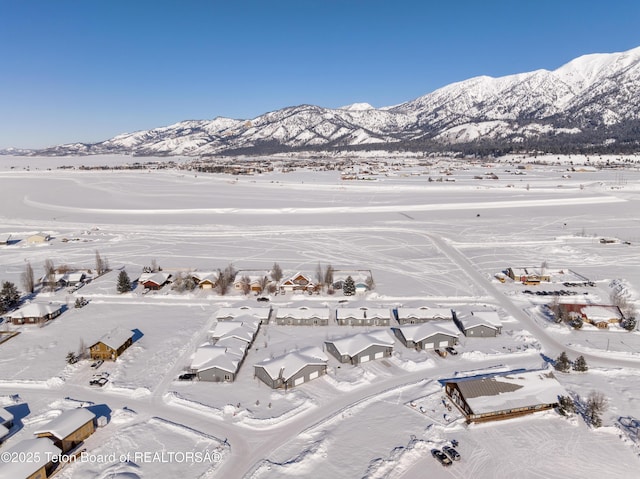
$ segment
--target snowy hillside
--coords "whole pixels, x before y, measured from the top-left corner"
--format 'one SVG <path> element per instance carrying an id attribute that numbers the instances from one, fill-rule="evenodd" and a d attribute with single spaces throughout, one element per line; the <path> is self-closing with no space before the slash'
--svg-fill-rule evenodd
<path id="1" fill-rule="evenodd" d="M 200 156 L 235 151 L 259 152 L 295 148 L 340 148 L 372 144 L 388 144 L 391 148 L 418 142 L 431 145 L 464 143 L 485 139 L 508 143 L 537 139 L 548 141 L 558 135 L 571 136 L 583 134 L 577 141 L 585 143 L 611 143 L 616 132 L 625 131 L 640 119 L 640 47 L 621 53 L 587 55 L 576 59 L 553 71 L 540 70 L 497 78 L 483 76 L 451 84 L 419 98 L 399 105 L 377 109 L 366 103 L 356 103 L 336 109 L 307 105 L 294 106 L 267 113 L 249 120 L 219 118 L 209 121 L 186 121 L 162 128 L 120 135 L 101 143 L 89 144 L 76 143 L 53 147 L 37 153 L 50 155 L 124 153 L 142 155 L 177 155 Z"/>

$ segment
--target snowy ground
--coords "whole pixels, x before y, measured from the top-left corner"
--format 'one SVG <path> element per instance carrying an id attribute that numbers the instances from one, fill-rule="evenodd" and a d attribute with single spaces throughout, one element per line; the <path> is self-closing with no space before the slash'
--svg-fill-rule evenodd
<path id="1" fill-rule="evenodd" d="M 165 270 L 214 270 L 232 263 L 238 269 L 269 269 L 276 261 L 288 272 L 304 271 L 313 276 L 318 263 L 340 269 L 371 269 L 376 283 L 375 291 L 359 297 L 282 295 L 272 297 L 272 306 L 450 307 L 457 310 L 496 309 L 503 322 L 503 335 L 495 339 L 461 338 L 460 355 L 441 358 L 430 352 L 412 352 L 396 342 L 394 357 L 354 367 L 329 359 L 329 375 L 287 392 L 275 391 L 253 378 L 253 365 L 266 358 L 361 331 L 367 328 L 263 326 L 234 384 L 189 383 L 177 380 L 199 345 L 206 341 L 217 308 L 259 304 L 253 296 L 169 292 L 116 294 L 116 270 L 75 292 L 38 293 L 35 299 L 68 305 L 66 312 L 43 328 L 0 326 L 21 333 L 0 345 L 0 403 L 20 417 L 3 449 L 31 436 L 33 430 L 62 410 L 84 404 L 102 412 L 111 420 L 84 443 L 97 460 L 69 465 L 59 475 L 64 478 L 153 477 L 368 477 L 441 477 L 627 477 L 639 464 L 640 335 L 619 329 L 574 331 L 548 321 L 543 306 L 549 297 L 524 294 L 529 287 L 511 282 L 501 283 L 493 276 L 510 266 L 540 266 L 571 269 L 595 282 L 595 287 L 568 288 L 555 284 L 546 289 L 576 289 L 576 299 L 606 302 L 615 287 L 637 303 L 640 289 L 638 204 L 640 197 L 640 172 L 635 169 L 569 172 L 569 158 L 561 165 L 534 165 L 518 171 L 506 162 L 466 167 L 459 162 L 446 167 L 409 165 L 364 181 L 341 181 L 339 172 L 302 170 L 243 177 L 197 174 L 180 170 L 116 171 L 55 170 L 57 165 L 127 163 L 131 158 L 77 158 L 35 159 L 0 157 L 0 236 L 22 240 L 0 247 L 0 280 L 19 283 L 27 260 L 41 276 L 45 261 L 92 269 L 96 249 L 115 270 L 124 267 L 134 276 L 155 259 Z M 467 426 L 444 405 L 438 379 L 490 371 L 544 367 L 564 349 L 571 359 L 584 354 L 591 369 L 586 373 L 557 374 L 560 381 L 571 394 L 585 398 L 593 389 L 604 392 L 609 402 L 603 429 L 591 430 L 578 415 L 568 420 L 552 412 L 501 423 Z M 135 344 L 115 363 L 103 364 L 111 379 L 103 389 L 87 385 L 94 371 L 86 360 L 68 367 L 64 356 L 118 326 L 135 331 Z M 209 451 L 216 461 L 172 461 L 160 463 L 140 454 L 121 461 L 128 453 Z M 431 457 L 430 450 L 456 438 L 463 459 L 445 470 Z M 24 239 L 37 231 L 47 231 L 54 239 L 45 245 L 28 245 Z M 72 308 L 79 295 L 91 300 L 83 309 Z M 619 239 L 615 244 L 600 244 L 599 237 Z M 494 172 L 500 179 L 476 179 Z"/>

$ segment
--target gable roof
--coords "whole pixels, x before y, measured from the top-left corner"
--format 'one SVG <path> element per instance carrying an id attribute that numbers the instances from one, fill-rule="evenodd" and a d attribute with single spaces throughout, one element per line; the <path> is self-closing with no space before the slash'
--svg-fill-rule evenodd
<path id="1" fill-rule="evenodd" d="M 324 342 L 327 344 L 333 344 L 340 355 L 347 355 L 352 357 L 372 346 L 393 347 L 395 343 L 387 330 L 380 330 L 371 332 L 356 334 L 351 336 L 345 337 L 330 341 Z"/>
<path id="2" fill-rule="evenodd" d="M 448 308 L 432 308 L 424 306 L 417 308 L 411 308 L 401 307 L 397 308 L 398 319 L 409 319 L 413 318 L 418 319 L 424 318 L 431 319 L 453 319 L 452 309 Z"/>
<path id="3" fill-rule="evenodd" d="M 6 316 L 12 319 L 33 318 L 40 318 L 56 312 L 62 309 L 62 305 L 58 305 L 50 303 L 31 303 L 15 311 L 7 314 Z"/>
<path id="4" fill-rule="evenodd" d="M 330 311 L 328 308 L 315 308 L 302 307 L 298 308 L 279 308 L 276 312 L 276 319 L 290 318 L 293 319 L 329 319 Z"/>
<path id="5" fill-rule="evenodd" d="M 151 282 L 160 286 L 164 285 L 169 279 L 172 275 L 170 273 L 160 272 L 153 273 L 142 273 L 137 281 L 140 283 L 147 283 Z"/>
<path id="6" fill-rule="evenodd" d="M 465 330 L 480 326 L 485 326 L 489 328 L 497 330 L 502 327 L 502 323 L 497 312 L 498 311 L 474 311 L 469 315 L 459 315 L 458 319 Z"/>
<path id="7" fill-rule="evenodd" d="M 117 328 L 102 336 L 99 340 L 92 344 L 91 347 L 101 342 L 110 348 L 116 350 L 124 344 L 131 338 L 135 335 L 132 330 L 127 330 L 123 328 Z"/>
<path id="8" fill-rule="evenodd" d="M 235 373 L 243 357 L 243 354 L 239 354 L 229 348 L 216 345 L 204 345 L 197 349 L 191 363 L 191 369 L 198 371 L 198 372 L 213 368 L 217 368 L 228 372 Z"/>
<path id="9" fill-rule="evenodd" d="M 95 414 L 87 409 L 83 408 L 78 408 L 64 411 L 57 417 L 42 427 L 34 431 L 34 435 L 49 433 L 59 439 L 63 439 L 87 423 L 95 418 Z"/>
<path id="10" fill-rule="evenodd" d="M 307 348 L 301 349 L 273 359 L 267 359 L 254 366 L 263 368 L 274 381 L 280 377 L 285 381 L 287 381 L 303 368 L 309 365 L 327 365 L 328 358 L 324 352 L 318 347 L 313 346 Z"/>
<path id="11" fill-rule="evenodd" d="M 5 451 L 10 457 L 27 457 L 33 459 L 32 461 L 0 461 L 0 477 L 7 478 L 20 478 L 29 477 L 50 462 L 50 459 L 61 454 L 62 450 L 53 444 L 51 440 L 47 438 L 36 438 L 21 441 Z"/>
<path id="12" fill-rule="evenodd" d="M 397 328 L 391 328 L 395 330 L 399 330 L 407 341 L 419 342 L 439 334 L 445 335 L 458 338 L 459 332 L 453 323 L 445 322 L 428 322 L 419 324 L 402 326 Z"/>
<path id="13" fill-rule="evenodd" d="M 215 316 L 216 319 L 235 318 L 247 315 L 264 320 L 268 319 L 272 308 L 263 308 L 255 307 L 243 306 L 233 308 L 229 307 L 221 308 L 216 311 Z"/>
<path id="14" fill-rule="evenodd" d="M 549 370 L 537 370 L 535 371 L 513 372 L 486 377 L 474 377 L 448 380 L 444 383 L 456 383 L 466 402 L 469 406 L 473 414 L 481 414 L 534 406 L 540 404 L 552 404 L 557 402 L 560 395 L 567 395 L 566 391 Z"/>
<path id="15" fill-rule="evenodd" d="M 371 319 L 390 319 L 391 317 L 390 309 L 386 308 L 338 308 L 336 311 L 336 317 L 338 320 L 347 319 L 354 319 L 358 320 Z"/>

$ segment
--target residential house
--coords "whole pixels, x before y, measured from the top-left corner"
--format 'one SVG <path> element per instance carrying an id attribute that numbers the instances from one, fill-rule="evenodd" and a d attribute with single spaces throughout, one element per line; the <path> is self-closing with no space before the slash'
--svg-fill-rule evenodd
<path id="1" fill-rule="evenodd" d="M 559 396 L 567 395 L 566 391 L 557 380 L 551 371 L 543 370 L 503 373 L 492 375 L 478 376 L 443 380 L 446 394 L 467 418 L 467 422 L 479 422 L 511 418 L 557 407 Z"/>
<path id="2" fill-rule="evenodd" d="M 215 288 L 217 286 L 219 277 L 219 272 L 216 271 L 202 272 L 195 271 L 190 273 L 192 278 L 199 288 L 207 290 Z"/>
<path id="3" fill-rule="evenodd" d="M 550 282 L 551 278 L 549 272 L 540 268 L 532 267 L 514 267 L 516 268 L 509 267 L 506 272 L 509 277 L 515 281 L 519 281 L 525 284 L 533 285 L 540 284 L 540 282 Z"/>
<path id="4" fill-rule="evenodd" d="M 328 325 L 330 312 L 329 308 L 311 308 L 305 306 L 297 308 L 279 308 L 276 310 L 275 317 L 276 324 L 281 325 L 293 325 L 316 326 L 314 325 L 324 326 Z"/>
<path id="5" fill-rule="evenodd" d="M 425 323 L 392 328 L 393 334 L 408 348 L 414 348 L 420 350 L 426 350 L 437 349 L 455 346 L 458 342 L 459 331 L 452 322 L 429 322 Z"/>
<path id="6" fill-rule="evenodd" d="M 236 339 L 236 344 L 240 343 L 240 347 L 230 348 L 224 345 L 204 345 L 198 348 L 191 363 L 190 371 L 197 375 L 198 379 L 202 381 L 219 382 L 231 382 L 235 380 L 235 377 L 244 358 L 247 346 L 246 342 Z"/>
<path id="7" fill-rule="evenodd" d="M 395 342 L 387 330 L 381 330 L 373 332 L 362 333 L 325 342 L 326 350 L 342 363 L 349 363 L 354 365 L 364 363 L 371 360 L 380 359 L 391 356 Z"/>
<path id="8" fill-rule="evenodd" d="M 56 447 L 60 448 L 65 454 L 74 449 L 95 431 L 95 414 L 84 408 L 79 408 L 64 411 L 57 417 L 45 425 L 35 430 L 34 433 L 38 438 L 50 438 Z"/>
<path id="9" fill-rule="evenodd" d="M 123 328 L 116 328 L 103 336 L 95 343 L 89 347 L 91 358 L 95 360 L 99 359 L 106 360 L 116 360 L 127 349 L 133 344 L 133 338 L 134 334 L 132 330 L 128 330 Z"/>
<path id="10" fill-rule="evenodd" d="M 326 374 L 328 357 L 319 347 L 309 347 L 300 350 L 291 352 L 283 356 L 272 359 L 268 359 L 259 363 L 254 366 L 254 376 L 256 377 L 274 389 L 281 388 L 286 389 L 297 386 Z"/>
<path id="11" fill-rule="evenodd" d="M 24 440 L 19 442 L 3 452 L 9 458 L 25 458 L 25 460 L 10 461 L 0 461 L 0 477 L 10 479 L 46 479 L 52 475 L 59 463 L 56 459 L 62 452 L 60 448 L 54 445 L 52 441 L 46 438 L 37 438 Z"/>
<path id="12" fill-rule="evenodd" d="M 283 279 L 280 283 L 279 288 L 281 293 L 294 292 L 307 292 L 311 294 L 317 289 L 317 285 L 310 279 L 310 277 L 298 271 L 297 273 L 287 278 Z"/>
<path id="13" fill-rule="evenodd" d="M 249 316 L 260 320 L 261 323 L 268 323 L 272 311 L 271 307 L 263 308 L 257 308 L 246 306 L 241 307 L 233 308 L 221 308 L 216 311 L 215 318 L 218 321 L 226 321 L 233 320 L 242 316 Z"/>
<path id="14" fill-rule="evenodd" d="M 606 329 L 613 324 L 619 324 L 625 319 L 624 315 L 618 306 L 612 305 L 588 304 L 567 304 L 561 303 L 559 306 L 561 312 L 561 316 L 569 319 L 573 316 L 580 317 L 586 323 L 593 325 L 600 329 Z"/>
<path id="15" fill-rule="evenodd" d="M 169 273 L 158 271 L 160 272 L 148 273 L 142 273 L 138 279 L 138 283 L 143 285 L 143 287 L 152 290 L 159 290 L 168 283 L 172 275 Z"/>
<path id="16" fill-rule="evenodd" d="M 345 326 L 390 326 L 391 311 L 387 308 L 370 308 L 362 307 L 360 308 L 338 308 L 336 311 L 336 320 L 338 325 Z"/>
<path id="17" fill-rule="evenodd" d="M 353 279 L 356 291 L 356 293 L 363 293 L 369 291 L 370 287 L 373 283 L 372 274 L 370 270 L 333 270 L 333 281 L 331 285 L 332 289 L 343 290 L 344 283 L 349 276 Z"/>
<path id="18" fill-rule="evenodd" d="M 63 307 L 64 306 L 50 303 L 31 303 L 22 307 L 17 310 L 7 314 L 5 316 L 9 318 L 14 325 L 29 324 L 41 324 L 56 318 L 62 313 Z"/>
<path id="19" fill-rule="evenodd" d="M 235 290 L 242 291 L 247 287 L 249 292 L 260 293 L 265 289 L 267 289 L 269 285 L 273 283 L 273 280 L 271 276 L 271 271 L 251 270 L 239 270 L 236 275 L 233 285 Z"/>
<path id="20" fill-rule="evenodd" d="M 502 324 L 497 311 L 474 311 L 469 314 L 456 314 L 455 321 L 459 328 L 466 337 L 495 337 L 502 333 Z"/>
<path id="21" fill-rule="evenodd" d="M 439 320 L 453 320 L 453 311 L 449 308 L 432 308 L 425 306 L 415 308 L 399 307 L 393 311 L 399 324 L 403 325 L 406 324 L 418 324 L 430 321 Z"/>

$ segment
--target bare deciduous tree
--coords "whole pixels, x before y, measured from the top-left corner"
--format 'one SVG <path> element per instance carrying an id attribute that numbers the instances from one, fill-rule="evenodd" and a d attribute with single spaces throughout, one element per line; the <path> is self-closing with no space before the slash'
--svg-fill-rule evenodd
<path id="1" fill-rule="evenodd" d="M 274 263 L 271 272 L 271 276 L 274 281 L 278 282 L 282 279 L 283 275 L 282 269 L 281 268 L 278 263 Z"/>
<path id="2" fill-rule="evenodd" d="M 25 267 L 25 271 L 22 273 L 21 278 L 22 285 L 26 293 L 34 293 L 35 284 L 33 268 L 29 262 L 27 262 Z"/>
<path id="3" fill-rule="evenodd" d="M 46 259 L 44 264 L 45 278 L 46 286 L 49 291 L 55 291 L 55 267 L 53 261 L 50 259 Z"/>

